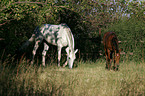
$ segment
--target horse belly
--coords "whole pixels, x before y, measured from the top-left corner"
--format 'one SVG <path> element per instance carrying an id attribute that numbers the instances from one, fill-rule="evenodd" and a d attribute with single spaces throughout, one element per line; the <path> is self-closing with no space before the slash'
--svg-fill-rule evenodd
<path id="1" fill-rule="evenodd" d="M 49 43 L 53 45 L 59 46 L 63 46 L 61 47 L 66 46 L 67 46 L 67 43 L 66 38 L 58 37 L 56 37 L 48 36 L 45 40 Z"/>

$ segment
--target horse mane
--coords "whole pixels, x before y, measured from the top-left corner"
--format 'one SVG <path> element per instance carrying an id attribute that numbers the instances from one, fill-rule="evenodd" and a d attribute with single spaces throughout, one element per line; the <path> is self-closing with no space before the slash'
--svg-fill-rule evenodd
<path id="1" fill-rule="evenodd" d="M 69 45 L 67 46 L 71 47 L 72 51 L 74 48 L 74 38 L 71 31 L 69 27 L 68 27 L 65 29 L 69 32 L 67 32 L 68 36 L 67 38 Z M 68 39 L 69 37 L 70 41 Z"/>

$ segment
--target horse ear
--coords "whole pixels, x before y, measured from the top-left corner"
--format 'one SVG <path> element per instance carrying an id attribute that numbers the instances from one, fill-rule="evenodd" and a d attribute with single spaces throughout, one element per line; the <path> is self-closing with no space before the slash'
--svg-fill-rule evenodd
<path id="1" fill-rule="evenodd" d="M 76 54 L 78 50 L 77 48 L 74 53 Z"/>

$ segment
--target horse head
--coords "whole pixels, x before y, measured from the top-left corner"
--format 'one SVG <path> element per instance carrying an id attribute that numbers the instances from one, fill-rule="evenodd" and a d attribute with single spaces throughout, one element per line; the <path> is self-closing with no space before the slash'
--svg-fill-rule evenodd
<path id="1" fill-rule="evenodd" d="M 75 54 L 77 53 L 78 49 L 74 50 L 76 51 L 72 50 L 69 50 L 69 47 L 67 51 L 66 49 L 67 55 L 67 59 L 70 70 L 73 66 L 74 61 L 76 58 Z"/>
<path id="2" fill-rule="evenodd" d="M 117 66 L 116 67 L 118 71 L 119 66 L 120 56 L 121 48 L 117 54 L 115 51 L 115 62 Z"/>

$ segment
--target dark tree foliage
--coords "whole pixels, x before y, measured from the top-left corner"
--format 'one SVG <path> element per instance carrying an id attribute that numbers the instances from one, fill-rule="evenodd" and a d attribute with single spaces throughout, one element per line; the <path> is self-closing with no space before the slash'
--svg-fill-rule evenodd
<path id="1" fill-rule="evenodd" d="M 15 0 L 1 0 L 0 5 L 0 44 L 0 48 L 1 60 L 4 60 L 9 57 L 11 58 L 18 53 L 20 58 L 23 53 L 17 51 L 21 46 L 24 42 L 30 38 L 36 26 L 47 23 L 50 24 L 55 24 L 66 23 L 71 29 L 75 39 L 75 48 L 79 48 L 79 52 L 77 54 L 77 58 L 87 60 L 95 60 L 101 57 L 100 54 L 103 54 L 103 47 L 101 43 L 101 38 L 105 32 L 109 31 L 113 31 L 117 34 L 120 41 L 123 41 L 120 45 L 124 52 L 128 53 L 132 52 L 136 55 L 130 56 L 129 54 L 130 59 L 138 58 L 137 60 L 141 59 L 145 59 L 144 55 L 145 51 L 144 49 L 145 45 L 144 43 L 145 39 L 145 25 L 144 8 L 145 2 L 139 2 L 135 1 L 129 2 L 124 0 L 113 2 L 115 1 L 93 0 L 45 0 L 41 1 L 37 0 L 38 1 L 32 0 L 27 1 Z M 31 58 L 31 52 L 33 47 L 33 43 L 29 48 L 24 51 Z M 51 54 L 56 54 L 56 47 L 51 47 L 48 53 Z M 41 57 L 41 51 L 43 47 L 42 45 L 37 52 L 38 56 Z M 48 55 L 46 56 L 53 59 L 57 58 L 53 55 Z M 99 34 L 99 29 L 101 29 L 101 34 Z M 122 56 L 122 57 L 126 58 L 126 55 Z"/>

